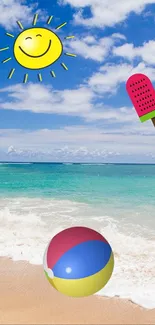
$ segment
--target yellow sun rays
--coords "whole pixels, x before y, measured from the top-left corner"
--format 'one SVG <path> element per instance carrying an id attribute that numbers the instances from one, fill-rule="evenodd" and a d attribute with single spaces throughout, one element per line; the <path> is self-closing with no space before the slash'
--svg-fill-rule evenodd
<path id="1" fill-rule="evenodd" d="M 47 21 L 47 24 L 48 26 L 51 22 L 53 18 L 53 16 L 50 16 Z"/>
<path id="2" fill-rule="evenodd" d="M 11 70 L 9 74 L 8 79 L 11 79 L 15 71 L 15 68 L 11 69 Z"/>
<path id="3" fill-rule="evenodd" d="M 63 63 L 61 63 L 62 67 L 66 70 L 68 70 L 68 67 Z"/>
<path id="4" fill-rule="evenodd" d="M 23 30 L 24 30 L 24 28 L 21 22 L 19 21 L 17 21 L 17 23 L 20 29 Z"/>
<path id="5" fill-rule="evenodd" d="M 66 37 L 64 38 L 66 39 L 72 39 L 76 36 L 68 36 Z"/>
<path id="6" fill-rule="evenodd" d="M 76 57 L 76 55 L 71 53 L 65 53 L 65 55 L 73 57 Z"/>
<path id="7" fill-rule="evenodd" d="M 3 51 L 8 50 L 10 48 L 8 47 L 4 48 L 2 48 L 1 47 L 0 52 Z"/>
<path id="8" fill-rule="evenodd" d="M 50 71 L 50 72 L 53 78 L 54 77 L 55 79 L 56 76 L 54 71 Z"/>
<path id="9" fill-rule="evenodd" d="M 24 76 L 23 83 L 26 84 L 28 80 L 28 74 L 25 74 Z"/>
<path id="10" fill-rule="evenodd" d="M 14 35 L 10 34 L 11 33 L 6 33 L 7 36 L 14 38 Z"/>
<path id="11" fill-rule="evenodd" d="M 55 29 L 58 30 L 65 26 L 67 23 L 68 22 L 64 22 L 64 23 L 56 27 Z"/>
<path id="12" fill-rule="evenodd" d="M 11 57 L 8 58 L 2 61 L 2 63 L 6 63 L 12 59 Z"/>
<path id="13" fill-rule="evenodd" d="M 41 83 L 43 81 L 42 76 L 42 74 L 40 72 L 38 75 L 38 79 Z"/>
<path id="14" fill-rule="evenodd" d="M 38 14 L 36 14 L 34 15 L 33 24 L 31 25 L 35 26 L 36 26 L 36 25 L 38 18 Z"/>
<path id="15" fill-rule="evenodd" d="M 38 13 L 36 13 L 33 18 L 32 26 L 36 26 L 38 19 Z M 8 76 L 8 79 L 12 79 L 13 76 L 15 72 L 15 68 L 12 68 Z M 23 80 L 23 82 L 25 85 L 28 81 L 29 77 L 28 73 L 25 73 Z M 47 26 L 48 24 L 49 26 L 53 19 L 53 15 L 52 15 L 50 16 L 49 16 L 46 22 Z M 68 24 L 65 22 L 56 27 L 55 30 L 59 30 Z M 24 29 L 22 22 L 18 20 L 17 23 L 17 24 L 22 32 Z M 63 55 L 70 57 L 76 57 L 76 54 L 75 54 L 67 52 Z M 64 70 L 68 71 L 68 69 L 67 65 L 63 62 L 60 63 L 60 64 Z M 3 64 L 8 62 L 12 60 L 12 57 L 8 57 L 2 61 Z M 37 74 L 37 75 L 39 82 L 42 82 L 43 80 L 42 74 L 40 73 Z M 70 35 L 63 38 L 67 40 L 74 39 L 75 36 L 74 35 Z M 3 48 L 0 48 L 0 52 L 6 51 L 10 49 L 10 48 L 11 47 L 7 46 Z M 6 32 L 5 35 L 11 38 L 15 38 L 16 37 L 12 34 L 8 32 Z M 56 78 L 56 75 L 54 71 L 52 69 L 50 72 L 52 78 Z"/>

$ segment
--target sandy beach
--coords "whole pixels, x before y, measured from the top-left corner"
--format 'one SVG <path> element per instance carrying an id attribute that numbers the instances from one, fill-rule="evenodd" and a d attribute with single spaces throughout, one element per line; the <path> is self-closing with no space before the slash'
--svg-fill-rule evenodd
<path id="1" fill-rule="evenodd" d="M 41 266 L 34 266 L 24 262 L 14 262 L 10 259 L 2 258 L 0 260 L 0 287 L 1 291 L 0 302 L 0 323 L 5 324 L 75 324 L 155 324 L 155 310 L 147 310 L 139 307 L 128 301 L 116 298 L 104 298 L 96 296 L 85 298 L 80 298 L 76 299 L 67 297 L 62 295 L 53 289 L 45 278 L 43 270 Z"/>

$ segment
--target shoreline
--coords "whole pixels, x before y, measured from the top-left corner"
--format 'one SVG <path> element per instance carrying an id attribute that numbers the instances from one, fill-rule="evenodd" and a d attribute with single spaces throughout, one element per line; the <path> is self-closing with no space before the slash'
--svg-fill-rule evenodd
<path id="1" fill-rule="evenodd" d="M 94 296 L 83 298 L 73 298 L 64 296 L 51 287 L 45 276 L 42 266 L 36 266 L 32 265 L 27 262 L 15 262 L 7 258 L 0 258 L 0 288 L 3 293 L 0 297 L 0 324 L 73 324 L 123 324 L 130 325 L 136 324 L 140 325 L 145 324 L 155 324 L 155 309 L 145 309 L 128 300 L 117 298 L 109 298 L 96 295 Z"/>

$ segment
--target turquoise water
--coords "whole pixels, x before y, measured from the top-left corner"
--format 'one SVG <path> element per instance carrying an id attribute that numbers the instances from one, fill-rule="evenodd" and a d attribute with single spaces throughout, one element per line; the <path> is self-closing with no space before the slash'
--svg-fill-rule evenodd
<path id="1" fill-rule="evenodd" d="M 0 256 L 8 256 L 16 260 L 26 260 L 34 264 L 42 264 L 43 254 L 48 243 L 54 234 L 67 227 L 81 225 L 90 227 L 102 233 L 110 243 L 113 249 L 115 257 L 115 267 L 113 276 L 109 283 L 99 294 L 110 296 L 118 296 L 132 300 L 136 303 L 148 308 L 155 308 L 154 294 L 155 290 L 155 214 L 154 210 L 155 198 L 155 165 L 115 165 L 109 164 L 105 165 L 81 164 L 6 164 L 0 163 L 0 229 L 1 233 L 0 246 Z"/>
<path id="2" fill-rule="evenodd" d="M 68 198 L 72 200 L 77 200 L 82 202 L 93 203 L 97 202 L 100 203 L 107 200 L 114 201 L 115 199 L 122 200 L 122 203 L 128 202 L 133 204 L 153 204 L 155 195 L 155 165 L 86 165 L 74 164 L 70 165 L 60 164 L 0 164 L 0 196 L 11 195 L 11 196 L 24 195 L 31 197 L 39 196 L 61 198 Z"/>
<path id="3" fill-rule="evenodd" d="M 155 165 L 113 165 L 73 164 L 68 165 L 66 164 L 0 164 L 0 196 L 3 197 L 36 197 L 53 198 L 63 200 L 68 200 L 87 203 L 91 205 L 96 205 L 103 207 L 105 214 L 109 213 L 113 216 L 118 216 L 123 214 L 125 209 L 124 218 L 127 217 L 137 220 L 133 212 L 146 214 L 145 221 L 155 226 L 154 215 L 150 215 L 153 211 L 155 200 Z M 138 220 L 140 222 L 142 215 Z"/>

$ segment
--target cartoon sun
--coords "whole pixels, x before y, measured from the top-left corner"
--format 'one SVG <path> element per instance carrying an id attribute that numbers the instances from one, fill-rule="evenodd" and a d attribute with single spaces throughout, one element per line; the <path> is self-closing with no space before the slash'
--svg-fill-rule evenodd
<path id="1" fill-rule="evenodd" d="M 13 48 L 14 56 L 17 62 L 23 67 L 32 70 L 40 70 L 52 65 L 54 63 L 62 56 L 63 50 L 63 45 L 59 37 L 51 30 L 47 28 L 39 27 L 35 27 L 38 19 L 38 14 L 35 14 L 33 21 L 33 27 L 29 28 L 25 30 L 21 22 L 17 21 L 18 25 L 22 31 L 17 37 L 14 43 Z M 11 79 L 16 69 L 12 68 L 7 79 Z M 53 16 L 49 16 L 47 23 L 48 25 L 52 22 Z M 58 30 L 67 24 L 65 21 L 64 23 L 54 29 Z M 65 63 L 61 62 L 61 66 L 66 70 L 69 70 Z M 28 74 L 25 74 L 23 82 L 26 83 L 28 80 Z M 71 57 L 76 57 L 76 54 L 66 53 L 64 54 Z M 3 64 L 13 59 L 10 57 L 2 61 Z M 38 72 L 38 77 L 39 81 L 42 81 L 42 74 Z M 9 46 L 4 48 L 0 49 L 0 51 L 4 51 L 9 49 Z M 14 38 L 14 35 L 10 34 L 11 33 L 6 33 L 7 36 Z M 50 71 L 52 77 L 56 77 L 54 71 Z M 70 39 L 74 38 L 74 36 L 68 36 L 64 39 Z"/>

